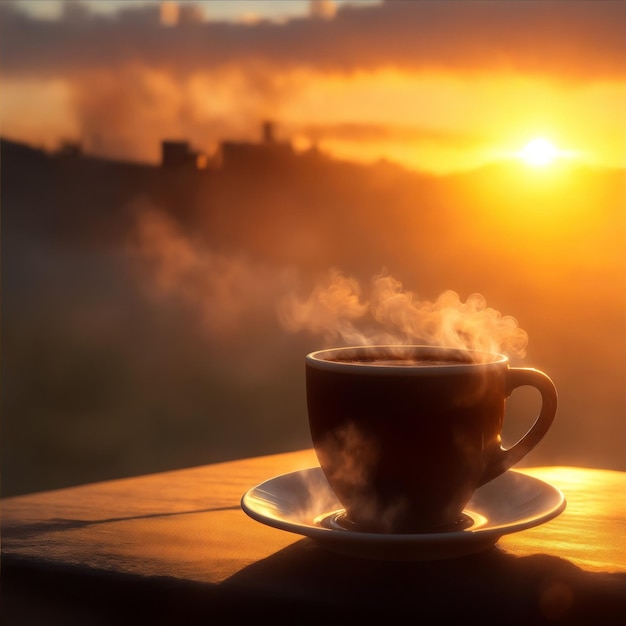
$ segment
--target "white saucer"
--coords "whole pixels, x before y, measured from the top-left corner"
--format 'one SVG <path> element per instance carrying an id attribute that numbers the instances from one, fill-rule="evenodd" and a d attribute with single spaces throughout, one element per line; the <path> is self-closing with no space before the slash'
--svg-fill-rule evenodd
<path id="1" fill-rule="evenodd" d="M 494 545 L 502 535 L 513 533 L 542 524 L 559 515 L 566 507 L 565 497 L 558 489 L 538 479 L 513 470 L 508 471 L 477 490 L 463 513 L 474 522 L 468 528 L 451 532 L 414 534 L 379 534 L 352 530 L 331 521 L 341 513 L 342 509 L 319 467 L 314 467 L 276 476 L 250 489 L 242 497 L 241 508 L 253 519 L 269 526 L 309 537 L 335 552 L 371 559 L 402 561 L 429 560 L 457 557 L 482 551 Z"/>

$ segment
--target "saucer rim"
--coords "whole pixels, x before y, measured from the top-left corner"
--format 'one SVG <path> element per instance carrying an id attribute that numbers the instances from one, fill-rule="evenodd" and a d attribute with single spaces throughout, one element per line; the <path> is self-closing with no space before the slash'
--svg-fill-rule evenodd
<path id="1" fill-rule="evenodd" d="M 240 505 L 243 511 L 254 520 L 270 527 L 304 536 L 320 542 L 337 552 L 346 552 L 339 543 L 349 547 L 350 554 L 360 546 L 383 545 L 390 547 L 434 548 L 441 546 L 447 548 L 468 546 L 461 554 L 488 548 L 496 543 L 502 536 L 522 531 L 546 523 L 561 514 L 567 506 L 567 501 L 562 491 L 550 483 L 515 469 L 509 469 L 493 481 L 513 473 L 529 484 L 534 484 L 545 491 L 549 491 L 554 500 L 544 511 L 522 518 L 517 522 L 482 526 L 476 529 L 469 528 L 457 531 L 437 533 L 387 533 L 357 532 L 346 529 L 336 529 L 315 525 L 312 517 L 310 522 L 295 521 L 267 515 L 256 509 L 251 500 L 255 492 L 264 490 L 272 493 L 271 489 L 264 488 L 281 479 L 309 472 L 323 473 L 320 466 L 311 466 L 273 476 L 247 490 L 241 498 Z M 471 512 L 471 502 L 465 510 Z M 475 544 L 475 550 L 465 544 Z"/>

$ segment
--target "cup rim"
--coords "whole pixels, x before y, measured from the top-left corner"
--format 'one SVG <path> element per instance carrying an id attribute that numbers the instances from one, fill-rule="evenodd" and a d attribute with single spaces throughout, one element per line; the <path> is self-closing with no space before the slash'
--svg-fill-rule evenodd
<path id="1" fill-rule="evenodd" d="M 333 371 L 350 371 L 363 373 L 375 371 L 377 375 L 392 374 L 426 375 L 434 373 L 457 372 L 461 369 L 480 367 L 508 365 L 509 361 L 507 356 L 501 353 L 447 346 L 412 344 L 377 344 L 334 347 L 316 350 L 307 354 L 304 360 L 308 366 Z M 348 358 L 352 355 L 380 354 L 381 350 L 389 351 L 412 352 L 418 350 L 424 356 L 428 355 L 436 360 L 437 356 L 445 357 L 455 354 L 464 359 L 444 364 L 438 363 L 431 366 L 403 364 L 404 365 L 375 364 L 366 361 L 360 362 L 348 362 L 341 360 L 332 360 L 323 357 L 334 355 L 338 358 Z"/>

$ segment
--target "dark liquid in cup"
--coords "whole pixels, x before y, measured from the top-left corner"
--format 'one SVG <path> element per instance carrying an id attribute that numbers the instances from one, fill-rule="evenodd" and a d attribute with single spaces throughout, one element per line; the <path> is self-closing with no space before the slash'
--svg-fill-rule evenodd
<path id="1" fill-rule="evenodd" d="M 374 356 L 370 357 L 349 358 L 333 359 L 328 360 L 340 363 L 369 365 L 382 367 L 389 366 L 427 367 L 440 366 L 446 366 L 457 365 L 470 362 L 466 361 L 453 359 L 446 360 L 430 359 L 419 358 L 421 359 L 409 358 L 379 357 Z"/>

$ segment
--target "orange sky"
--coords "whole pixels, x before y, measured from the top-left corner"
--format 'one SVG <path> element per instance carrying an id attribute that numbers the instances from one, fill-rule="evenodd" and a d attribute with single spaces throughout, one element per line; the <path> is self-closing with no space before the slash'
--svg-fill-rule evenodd
<path id="1" fill-rule="evenodd" d="M 390 2 L 336 6 L 322 15 L 319 8 L 333 3 L 311 3 L 311 14 L 279 22 L 263 20 L 246 23 L 208 20 L 188 2 L 172 24 L 164 24 L 158 6 L 135 5 L 107 16 L 69 9 L 55 21 L 21 14 L 11 2 L 0 5 L 0 26 L 2 135 L 51 148 L 64 139 L 80 140 L 87 151 L 114 157 L 155 162 L 159 158 L 161 138 L 187 138 L 196 148 L 211 150 L 221 138 L 258 139 L 261 119 L 275 119 L 279 135 L 303 148 L 313 144 L 338 157 L 369 161 L 385 158 L 413 167 L 439 172 L 469 168 L 509 156 L 534 137 L 543 135 L 590 164 L 617 167 L 626 166 L 626 39 L 623 34 L 626 12 L 625 2 L 519 2 L 500 0 L 489 2 Z"/>

